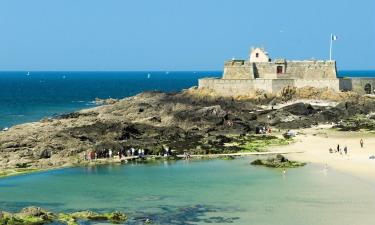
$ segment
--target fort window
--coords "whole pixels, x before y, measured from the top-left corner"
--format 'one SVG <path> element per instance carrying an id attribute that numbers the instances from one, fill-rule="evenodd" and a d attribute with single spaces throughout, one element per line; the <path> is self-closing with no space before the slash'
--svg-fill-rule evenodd
<path id="1" fill-rule="evenodd" d="M 259 57 L 259 53 L 256 53 L 256 58 L 258 58 Z"/>
<path id="2" fill-rule="evenodd" d="M 283 66 L 277 66 L 277 74 L 282 74 L 283 72 Z"/>
<path id="3" fill-rule="evenodd" d="M 371 94 L 372 89 L 371 84 L 367 83 L 364 88 L 366 94 Z"/>

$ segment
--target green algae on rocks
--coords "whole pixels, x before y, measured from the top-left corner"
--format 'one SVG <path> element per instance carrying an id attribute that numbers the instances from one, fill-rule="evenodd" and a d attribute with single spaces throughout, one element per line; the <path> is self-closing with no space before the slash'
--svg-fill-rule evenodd
<path id="1" fill-rule="evenodd" d="M 233 148 L 235 147 L 237 148 L 239 152 L 259 152 L 266 151 L 268 147 L 275 146 L 286 145 L 291 143 L 294 141 L 291 139 L 287 139 L 279 138 L 275 136 L 271 135 L 247 135 L 243 137 L 232 138 L 236 141 L 228 143 L 224 145 L 229 148 Z"/>
<path id="2" fill-rule="evenodd" d="M 279 153 L 276 157 L 265 159 L 257 159 L 252 162 L 251 161 L 251 165 L 262 166 L 273 168 L 293 168 L 300 167 L 305 165 L 307 164 L 302 162 L 292 161 L 288 160 L 287 158 L 280 154 Z"/>
<path id="3" fill-rule="evenodd" d="M 0 225 L 41 225 L 48 224 L 55 221 L 69 225 L 78 225 L 78 221 L 82 220 L 91 221 L 104 221 L 109 222 L 113 224 L 119 224 L 123 223 L 127 220 L 127 216 L 123 213 L 117 211 L 113 212 L 105 213 L 100 213 L 89 211 L 84 211 L 69 213 L 64 213 L 54 214 L 44 209 L 37 207 L 28 207 L 23 209 L 18 213 L 12 213 L 0 211 Z"/>

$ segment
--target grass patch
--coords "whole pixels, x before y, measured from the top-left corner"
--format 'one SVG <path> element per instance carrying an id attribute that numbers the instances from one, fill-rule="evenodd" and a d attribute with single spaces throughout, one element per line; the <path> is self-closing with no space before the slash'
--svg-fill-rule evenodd
<path id="1" fill-rule="evenodd" d="M 241 149 L 240 152 L 259 152 L 266 151 L 268 147 L 274 146 L 278 146 L 287 145 L 294 141 L 290 139 L 279 138 L 275 136 L 270 136 L 266 135 L 260 136 L 252 135 L 250 136 L 246 136 L 242 141 L 237 143 L 237 146 Z"/>

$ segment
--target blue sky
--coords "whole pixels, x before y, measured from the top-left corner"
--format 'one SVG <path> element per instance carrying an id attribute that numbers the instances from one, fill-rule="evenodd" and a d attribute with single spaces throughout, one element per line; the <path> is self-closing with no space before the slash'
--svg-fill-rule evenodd
<path id="1" fill-rule="evenodd" d="M 232 58 L 247 58 L 250 46 L 264 46 L 273 58 L 284 57 L 290 59 L 327 59 L 329 54 L 329 43 L 330 33 L 336 34 L 339 38 L 334 44 L 333 54 L 338 63 L 338 69 L 375 69 L 375 0 L 340 1 L 316 0 L 312 1 L 292 0 L 275 1 L 225 0 L 0 0 L 0 70 L 222 70 L 223 61 Z"/>

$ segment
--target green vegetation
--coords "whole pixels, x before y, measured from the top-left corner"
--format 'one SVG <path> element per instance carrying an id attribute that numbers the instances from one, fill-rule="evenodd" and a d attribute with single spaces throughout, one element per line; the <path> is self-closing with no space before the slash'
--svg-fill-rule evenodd
<path id="1" fill-rule="evenodd" d="M 366 116 L 367 115 L 358 114 L 356 115 L 351 117 L 340 122 L 335 128 L 338 128 L 338 130 L 345 131 L 357 131 L 361 129 L 371 130 L 375 129 L 375 120 Z"/>
<path id="2" fill-rule="evenodd" d="M 61 214 L 58 214 L 57 220 L 60 222 L 64 223 L 68 225 L 78 225 L 78 224 L 75 218 L 74 218 L 69 214 L 63 213 L 59 213 Z"/>
<path id="3" fill-rule="evenodd" d="M 279 154 L 277 156 L 273 158 L 263 159 L 257 159 L 252 162 L 251 165 L 262 166 L 273 168 L 293 168 L 300 167 L 306 165 L 306 163 L 294 161 L 291 161 L 284 157 L 283 155 Z"/>
<path id="4" fill-rule="evenodd" d="M 109 222 L 113 224 L 120 224 L 124 223 L 127 219 L 126 215 L 122 213 L 117 211 L 108 213 L 98 213 L 90 211 L 85 211 L 70 213 L 60 213 L 57 215 L 37 207 L 29 207 L 25 208 L 19 213 L 12 214 L 7 212 L 0 212 L 0 225 L 41 225 L 48 224 L 54 221 L 58 221 L 67 225 L 78 225 L 78 220 L 95 221 L 105 221 Z"/>
<path id="5" fill-rule="evenodd" d="M 1 212 L 0 210 L 0 224 L 5 225 L 41 225 L 49 223 L 52 221 L 52 214 L 50 213 L 44 213 L 44 211 L 39 215 L 23 214 L 21 213 L 17 214 L 13 214 L 6 212 Z"/>
<path id="6" fill-rule="evenodd" d="M 249 135 L 235 142 L 229 143 L 228 142 L 225 146 L 229 147 L 236 146 L 240 149 L 240 152 L 258 152 L 267 151 L 265 150 L 269 147 L 274 146 L 286 145 L 292 142 L 292 140 L 290 139 L 285 139 L 279 138 L 275 136 L 264 135 L 260 136 L 256 135 Z"/>

